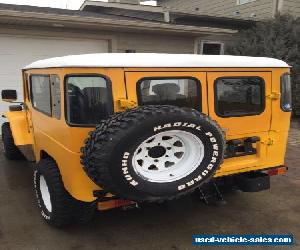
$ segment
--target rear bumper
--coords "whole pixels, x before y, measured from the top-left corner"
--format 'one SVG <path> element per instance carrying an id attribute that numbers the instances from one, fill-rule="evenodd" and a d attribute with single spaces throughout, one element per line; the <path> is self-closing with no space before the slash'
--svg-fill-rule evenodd
<path id="1" fill-rule="evenodd" d="M 274 167 L 265 169 L 261 169 L 257 171 L 250 171 L 242 173 L 235 174 L 227 176 L 215 178 L 215 181 L 221 185 L 231 186 L 231 187 L 235 188 L 244 192 L 256 192 L 266 190 L 270 188 L 270 178 L 271 176 L 283 174 L 287 172 L 288 168 L 285 166 L 278 166 Z"/>

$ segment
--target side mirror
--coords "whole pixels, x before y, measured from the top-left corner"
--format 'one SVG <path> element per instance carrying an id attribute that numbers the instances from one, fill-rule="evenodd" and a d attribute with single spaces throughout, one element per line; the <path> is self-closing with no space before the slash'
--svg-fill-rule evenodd
<path id="1" fill-rule="evenodd" d="M 15 90 L 2 90 L 1 94 L 2 96 L 2 100 L 8 102 L 13 102 L 17 100 L 17 91 Z"/>

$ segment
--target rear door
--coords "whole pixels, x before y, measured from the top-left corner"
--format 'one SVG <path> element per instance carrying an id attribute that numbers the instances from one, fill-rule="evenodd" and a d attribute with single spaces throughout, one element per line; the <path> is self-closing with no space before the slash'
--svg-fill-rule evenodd
<path id="1" fill-rule="evenodd" d="M 128 99 L 135 102 L 139 105 L 160 105 L 164 104 L 177 106 L 194 108 L 204 113 L 208 113 L 207 104 L 207 92 L 206 73 L 202 72 L 157 72 L 154 71 L 150 72 L 125 72 Z"/>
<path id="2" fill-rule="evenodd" d="M 228 153 L 228 143 L 227 148 L 226 158 L 222 169 L 227 172 L 234 171 L 237 169 L 258 167 L 265 164 L 267 155 L 267 146 L 268 134 L 270 129 L 271 119 L 271 101 L 270 97 L 272 76 L 271 72 L 207 72 L 208 90 L 208 98 L 209 116 L 218 122 L 226 134 L 226 140 L 236 144 L 230 144 L 232 149 L 236 150 L 236 154 Z M 254 148 L 253 152 L 249 151 L 247 155 L 245 144 L 245 140 L 254 137 L 259 138 L 259 141 L 247 145 Z M 231 141 L 235 138 L 243 143 L 238 144 L 237 141 Z"/>
<path id="3" fill-rule="evenodd" d="M 260 132 L 266 132 L 270 130 L 271 114 L 271 98 L 265 98 L 271 94 L 271 72 L 213 72 L 208 74 L 209 115 L 220 124 L 223 129 L 225 129 L 227 134 L 231 136 L 236 136 Z"/>

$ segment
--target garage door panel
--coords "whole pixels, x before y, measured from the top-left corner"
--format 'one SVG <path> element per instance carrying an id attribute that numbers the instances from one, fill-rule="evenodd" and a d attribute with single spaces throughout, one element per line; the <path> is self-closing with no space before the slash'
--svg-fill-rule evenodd
<path id="1" fill-rule="evenodd" d="M 0 76 L 0 92 L 4 89 L 17 89 L 19 100 L 22 100 L 22 76 L 21 69 L 25 66 L 35 61 L 52 57 L 62 56 L 74 54 L 97 53 L 101 53 L 108 52 L 108 40 L 83 39 L 81 38 L 56 38 L 34 37 L 13 36 L 9 35 L 0 34 L 0 61 L 1 65 Z M 7 110 L 8 104 L 1 102 L 0 105 L 0 111 L 1 113 Z M 0 124 L 5 120 L 0 116 Z"/>
<path id="2" fill-rule="evenodd" d="M 8 42 L 10 45 L 10 47 L 7 47 L 4 51 L 9 54 L 15 54 L 15 48 L 24 49 L 25 53 L 32 50 L 34 46 L 34 50 L 33 52 L 38 54 L 41 53 L 45 53 L 45 47 L 53 49 L 59 52 L 68 51 L 72 51 L 76 53 L 76 51 L 73 51 L 75 47 L 76 50 L 80 49 L 80 46 L 84 46 L 88 45 L 87 47 L 80 50 L 90 50 L 95 52 L 94 49 L 98 49 L 98 52 L 102 50 L 107 50 L 107 40 L 94 40 L 70 38 L 61 39 L 49 38 L 36 38 L 20 37 L 8 36 L 6 37 L 2 35 L 0 42 L 0 46 L 7 46 Z"/>

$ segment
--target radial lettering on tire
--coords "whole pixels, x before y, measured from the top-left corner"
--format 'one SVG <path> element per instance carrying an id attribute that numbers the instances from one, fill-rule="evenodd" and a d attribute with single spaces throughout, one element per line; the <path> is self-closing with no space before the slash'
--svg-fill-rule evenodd
<path id="1" fill-rule="evenodd" d="M 174 199 L 193 191 L 211 178 L 223 160 L 225 140 L 223 133 L 219 126 L 207 116 L 193 109 L 163 105 L 138 107 L 124 112 L 113 115 L 105 121 L 92 132 L 87 140 L 81 156 L 84 169 L 90 178 L 102 188 L 122 198 L 137 201 L 158 201 Z"/>

